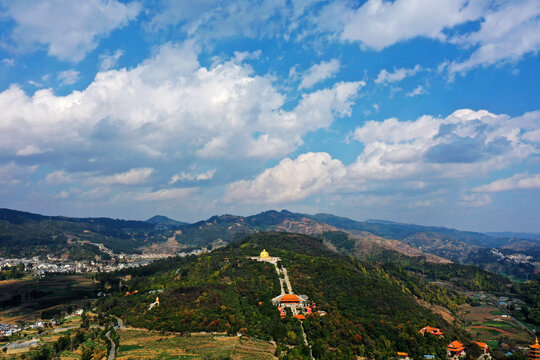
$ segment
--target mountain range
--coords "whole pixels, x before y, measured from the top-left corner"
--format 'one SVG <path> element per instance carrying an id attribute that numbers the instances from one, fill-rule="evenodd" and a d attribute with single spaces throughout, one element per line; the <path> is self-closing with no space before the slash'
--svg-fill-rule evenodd
<path id="1" fill-rule="evenodd" d="M 380 220 L 358 221 L 329 214 L 307 214 L 270 210 L 251 216 L 221 215 L 190 224 L 157 215 L 145 221 L 139 221 L 102 218 L 74 218 L 59 216 L 46 216 L 7 209 L 0 209 L 0 256 L 24 256 L 48 253 L 60 254 L 70 249 L 75 249 L 86 244 L 102 245 L 116 253 L 175 253 L 181 250 L 204 247 L 213 248 L 240 241 L 248 235 L 263 231 L 296 233 L 313 236 L 323 239 L 326 246 L 332 250 L 359 258 L 379 256 L 386 251 L 394 251 L 410 256 L 422 256 L 432 262 L 486 263 L 486 267 L 499 272 L 516 273 L 535 272 L 535 266 L 523 270 L 523 264 L 505 265 L 506 269 L 501 268 L 499 260 L 489 250 L 498 247 L 506 256 L 522 251 L 533 257 L 532 262 L 540 260 L 540 241 L 529 234 L 522 239 L 509 233 L 486 234 L 477 232 L 463 231 L 441 227 L 406 224 Z M 100 251 L 96 250 L 88 256 L 100 255 Z M 87 245 L 84 251 L 90 251 Z"/>

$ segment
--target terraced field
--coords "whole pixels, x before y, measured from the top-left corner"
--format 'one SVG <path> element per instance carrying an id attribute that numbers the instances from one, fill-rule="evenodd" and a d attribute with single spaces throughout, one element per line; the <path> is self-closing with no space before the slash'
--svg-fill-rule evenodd
<path id="1" fill-rule="evenodd" d="M 196 334 L 189 336 L 180 336 L 140 330 L 124 330 L 117 332 L 120 336 L 120 345 L 116 359 L 158 359 L 162 360 L 195 359 L 219 359 L 227 357 L 238 360 L 259 360 L 276 359 L 273 355 L 276 347 L 272 344 L 264 341 L 219 335 L 201 334 Z"/>

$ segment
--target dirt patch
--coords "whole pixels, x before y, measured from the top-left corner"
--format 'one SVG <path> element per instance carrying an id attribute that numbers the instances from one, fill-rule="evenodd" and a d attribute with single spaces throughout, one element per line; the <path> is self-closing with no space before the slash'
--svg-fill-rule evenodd
<path id="1" fill-rule="evenodd" d="M 455 319 L 455 318 L 448 309 L 442 306 L 438 305 L 432 305 L 425 301 L 420 299 L 416 299 L 417 302 L 424 307 L 439 315 L 446 321 L 449 323 L 453 323 Z"/>
<path id="2" fill-rule="evenodd" d="M 491 330 L 495 330 L 503 334 L 510 335 L 514 335 L 514 333 L 508 331 L 495 327 L 480 325 L 475 325 L 477 326 L 472 326 L 472 328 L 477 328 Z"/>

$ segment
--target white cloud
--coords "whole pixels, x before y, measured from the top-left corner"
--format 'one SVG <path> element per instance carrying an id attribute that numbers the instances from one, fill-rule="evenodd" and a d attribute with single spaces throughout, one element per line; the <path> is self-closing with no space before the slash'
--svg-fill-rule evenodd
<path id="1" fill-rule="evenodd" d="M 364 149 L 354 162 L 346 166 L 326 153 L 307 153 L 300 155 L 294 160 L 285 157 L 278 165 L 265 170 L 253 179 L 238 181 L 228 185 L 225 195 L 225 202 L 278 204 L 298 201 L 317 194 L 332 193 L 369 193 L 375 191 L 398 193 L 430 192 L 430 198 L 417 199 L 409 204 L 414 207 L 434 206 L 443 200 L 432 197 L 441 195 L 436 189 L 460 179 L 484 176 L 492 171 L 506 168 L 540 153 L 539 149 L 523 137 L 529 130 L 540 128 L 540 115 L 536 111 L 512 118 L 505 115 L 495 115 L 484 110 L 476 111 L 461 108 L 445 118 L 423 116 L 413 121 L 399 121 L 393 118 L 380 122 L 370 121 L 355 130 L 351 138 L 363 143 Z M 470 207 L 480 207 L 488 205 L 492 197 L 478 192 L 498 191 L 512 187 L 529 188 L 540 187 L 540 175 L 517 175 L 512 178 L 475 189 L 473 193 L 462 195 L 461 204 Z"/>
<path id="2" fill-rule="evenodd" d="M 399 121 L 393 118 L 380 122 L 370 121 L 355 130 L 353 138 L 364 144 L 364 149 L 355 162 L 349 166 L 349 178 L 360 180 L 378 179 L 383 180 L 429 176 L 432 180 L 436 178 L 454 178 L 484 174 L 492 170 L 505 168 L 511 164 L 521 161 L 540 152 L 521 135 L 525 129 L 540 128 L 540 123 L 531 116 L 511 118 L 505 115 L 495 115 L 483 110 L 478 112 L 462 108 L 445 118 L 437 118 L 430 116 L 423 116 L 414 121 Z"/>
<path id="3" fill-rule="evenodd" d="M 169 185 L 175 184 L 176 183 L 180 181 L 199 181 L 210 180 L 213 178 L 216 171 L 217 170 L 213 169 L 205 172 L 204 173 L 194 174 L 186 172 L 183 172 L 179 174 L 176 174 L 172 176 L 170 182 L 169 180 Z"/>
<path id="4" fill-rule="evenodd" d="M 69 192 L 64 190 L 62 191 L 55 196 L 56 199 L 68 199 L 70 196 Z"/>
<path id="5" fill-rule="evenodd" d="M 333 59 L 327 62 L 324 61 L 319 64 L 314 65 L 306 71 L 300 84 L 299 85 L 298 89 L 307 89 L 312 87 L 317 83 L 321 81 L 332 77 L 339 71 L 340 67 L 340 63 L 338 59 Z"/>
<path id="6" fill-rule="evenodd" d="M 484 207 L 490 204 L 491 204 L 492 200 L 491 196 L 488 194 L 464 194 L 461 198 L 461 204 L 468 207 Z"/>
<path id="7" fill-rule="evenodd" d="M 343 23 L 340 32 L 341 39 L 346 41 L 359 42 L 363 45 L 376 50 L 381 50 L 396 43 L 418 37 L 426 37 L 435 39 L 444 40 L 445 36 L 443 30 L 469 21 L 478 19 L 482 14 L 482 1 L 452 0 L 441 0 L 437 1 L 425 0 L 399 0 L 393 1 L 369 0 L 356 10 L 344 8 L 341 14 Z"/>
<path id="8" fill-rule="evenodd" d="M 238 36 L 254 37 L 259 35 L 272 36 L 279 34 L 277 30 L 280 25 L 282 13 L 289 7 L 285 0 L 264 0 L 260 1 L 242 0 L 227 2 L 216 0 L 204 0 L 192 2 L 165 0 L 162 8 L 151 20 L 149 26 L 152 31 L 172 25 L 180 25 L 183 31 L 190 37 L 219 38 Z"/>
<path id="9" fill-rule="evenodd" d="M 140 157 L 171 161 L 178 157 L 189 163 L 195 158 L 218 159 L 259 158 L 266 159 L 286 156 L 301 144 L 306 133 L 329 127 L 337 117 L 350 116 L 352 104 L 364 82 L 340 82 L 329 88 L 305 94 L 291 111 L 282 109 L 287 99 L 273 85 L 272 78 L 255 75 L 251 67 L 232 60 L 214 64 L 211 68 L 201 67 L 197 60 L 197 51 L 191 41 L 180 46 L 169 44 L 162 46 L 154 56 L 132 69 L 111 70 L 98 73 L 92 83 L 83 91 L 75 91 L 66 96 L 57 96 L 49 89 L 38 90 L 30 97 L 16 85 L 0 93 L 0 150 L 7 158 L 30 145 L 47 150 L 48 160 L 54 162 L 57 155 L 62 158 L 62 168 L 68 162 L 80 164 L 80 157 L 92 158 L 104 163 L 118 161 L 110 154 L 122 154 L 124 161 L 140 162 Z"/>
<path id="10" fill-rule="evenodd" d="M 386 69 L 382 69 L 379 73 L 375 81 L 376 84 L 383 83 L 392 83 L 401 81 L 407 77 L 413 76 L 417 73 L 422 70 L 421 66 L 417 64 L 414 68 L 402 68 L 396 69 L 392 72 L 388 72 Z"/>
<path id="11" fill-rule="evenodd" d="M 409 92 L 405 94 L 405 96 L 410 97 L 418 96 L 419 95 L 426 94 L 426 90 L 422 85 L 418 85 L 416 88 Z"/>
<path id="12" fill-rule="evenodd" d="M 339 160 L 333 159 L 328 153 L 307 153 L 299 156 L 294 160 L 286 158 L 274 167 L 264 171 L 253 180 L 247 181 L 240 181 L 230 184 L 226 189 L 225 202 L 264 203 L 284 203 L 297 201 L 322 191 L 336 181 L 345 176 L 346 171 L 344 166 Z"/>
<path id="13" fill-rule="evenodd" d="M 519 189 L 540 189 L 540 174 L 521 173 L 505 179 L 499 179 L 495 181 L 485 185 L 474 188 L 473 191 L 478 192 L 496 192 L 509 191 Z"/>
<path id="14" fill-rule="evenodd" d="M 54 171 L 48 174 L 45 179 L 46 183 L 50 185 L 53 184 L 61 184 L 72 183 L 73 181 L 73 177 L 69 174 L 63 171 L 59 170 L 60 171 Z"/>
<path id="15" fill-rule="evenodd" d="M 58 77 L 58 81 L 59 81 L 61 85 L 70 85 L 74 84 L 79 81 L 79 78 L 80 72 L 73 69 L 63 71 L 59 73 Z"/>
<path id="16" fill-rule="evenodd" d="M 100 71 L 106 71 L 116 66 L 117 63 L 120 58 L 124 53 L 123 50 L 117 50 L 112 54 L 102 54 L 99 56 L 100 64 Z"/>
<path id="17" fill-rule="evenodd" d="M 18 165 L 14 162 L 10 162 L 2 166 L 0 163 L 0 184 L 10 184 L 15 185 L 21 182 L 21 178 L 26 176 L 35 172 L 38 166 L 22 166 Z"/>
<path id="18" fill-rule="evenodd" d="M 44 152 L 44 151 L 40 149 L 40 148 L 33 144 L 30 144 L 19 150 L 18 149 L 15 155 L 18 156 L 28 156 L 40 154 Z"/>
<path id="19" fill-rule="evenodd" d="M 140 201 L 158 201 L 177 200 L 181 200 L 185 198 L 196 190 L 196 188 L 175 188 L 173 189 L 164 189 L 152 192 L 148 192 L 134 195 L 133 198 Z"/>
<path id="20" fill-rule="evenodd" d="M 85 55 L 96 47 L 100 38 L 105 36 L 112 31 L 125 25 L 131 20 L 135 18 L 140 11 L 141 5 L 136 2 L 124 4 L 116 0 L 86 0 L 82 2 L 67 0 L 48 1 L 44 0 L 16 1 L 2 0 L 2 4 L 5 8 L 5 14 L 11 17 L 16 23 L 15 27 L 10 36 L 12 40 L 16 42 L 17 46 L 23 48 L 31 48 L 35 46 L 47 46 L 48 54 L 62 60 L 79 61 L 83 59 Z"/>
<path id="21" fill-rule="evenodd" d="M 2 58 L 2 63 L 4 66 L 13 67 L 15 64 L 15 60 L 12 58 L 4 58 L 3 60 Z"/>
<path id="22" fill-rule="evenodd" d="M 485 14 L 479 31 L 473 32 L 453 38 L 452 42 L 462 45 L 476 47 L 472 54 L 467 60 L 460 62 L 454 61 L 449 66 L 450 73 L 465 72 L 477 66 L 486 66 L 508 61 L 516 61 L 522 58 L 527 53 L 537 53 L 540 49 L 540 3 L 536 0 L 520 0 L 516 1 L 501 2 L 494 11 L 489 11 Z"/>
<path id="23" fill-rule="evenodd" d="M 150 168 L 140 168 L 138 169 L 130 169 L 129 171 L 112 175 L 104 176 L 95 176 L 88 179 L 89 182 L 91 183 L 103 185 L 137 185 L 146 183 L 154 171 L 154 169 Z"/>

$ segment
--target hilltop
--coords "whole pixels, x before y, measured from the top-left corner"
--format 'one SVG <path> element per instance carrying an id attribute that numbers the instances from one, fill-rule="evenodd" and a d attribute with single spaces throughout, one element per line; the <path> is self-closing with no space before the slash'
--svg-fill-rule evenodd
<path id="1" fill-rule="evenodd" d="M 307 338 L 316 359 L 351 358 L 356 355 L 382 358 L 394 356 L 397 349 L 414 354 L 435 353 L 442 357 L 445 351 L 445 340 L 433 337 L 424 337 L 417 332 L 427 324 L 444 328 L 448 335 L 467 338 L 466 334 L 418 302 L 417 298 L 452 307 L 458 307 L 465 302 L 464 297 L 414 278 L 395 268 L 388 268 L 337 254 L 326 247 L 321 239 L 299 234 L 261 232 L 247 237 L 241 242 L 195 257 L 170 259 L 157 262 L 144 269 L 133 269 L 111 274 L 101 274 L 99 278 L 103 287 L 112 286 L 109 290 L 118 295 L 105 298 L 97 304 L 101 312 L 121 317 L 130 326 L 187 333 L 202 331 L 226 332 L 230 334 L 241 333 L 251 337 L 276 341 L 280 350 L 291 352 L 291 358 L 307 360 L 309 352 L 302 344 L 302 333 L 300 321 L 288 315 L 282 320 L 276 307 L 270 301 L 280 293 L 280 286 L 272 264 L 250 260 L 265 248 L 271 255 L 281 257 L 280 265 L 287 268 L 292 287 L 299 294 L 304 294 L 328 315 L 310 315 L 303 322 Z M 159 306 L 148 307 L 155 300 L 159 288 Z M 130 274 L 131 281 L 118 282 Z M 126 292 L 133 293 L 137 289 L 136 295 L 122 296 Z"/>

